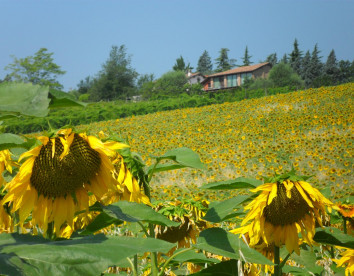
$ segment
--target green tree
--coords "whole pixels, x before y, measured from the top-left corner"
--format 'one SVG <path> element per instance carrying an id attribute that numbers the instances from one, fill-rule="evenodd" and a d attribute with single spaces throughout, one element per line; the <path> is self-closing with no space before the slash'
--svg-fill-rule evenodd
<path id="1" fill-rule="evenodd" d="M 343 83 L 352 82 L 354 81 L 354 61 L 350 62 L 349 60 L 340 60 L 338 64 L 339 66 L 339 83 Z"/>
<path id="2" fill-rule="evenodd" d="M 322 85 L 321 80 L 320 78 L 323 72 L 323 65 L 320 59 L 321 57 L 319 56 L 320 50 L 319 52 L 318 47 L 316 43 L 315 45 L 311 55 L 311 61 L 309 67 L 310 72 L 311 76 L 311 86 L 314 87 L 318 87 Z"/>
<path id="3" fill-rule="evenodd" d="M 290 60 L 290 64 L 292 68 L 296 73 L 300 75 L 301 71 L 302 53 L 303 52 L 299 50 L 297 39 L 295 39 L 294 44 L 293 43 L 294 48 L 290 55 L 289 54 Z"/>
<path id="4" fill-rule="evenodd" d="M 211 59 L 208 52 L 207 53 L 206 49 L 200 57 L 198 61 L 197 71 L 204 75 L 206 75 L 212 73 L 213 67 Z"/>
<path id="5" fill-rule="evenodd" d="M 83 80 L 80 80 L 80 83 L 76 86 L 78 86 L 77 92 L 80 94 L 87 94 L 92 86 L 93 84 L 93 79 L 88 76 Z"/>
<path id="6" fill-rule="evenodd" d="M 280 62 L 285 63 L 283 64 L 287 64 L 289 61 L 287 55 L 288 54 L 284 54 Z"/>
<path id="7" fill-rule="evenodd" d="M 272 67 L 273 66 L 276 65 L 278 62 L 277 54 L 275 53 L 270 54 L 267 58 L 266 61 L 270 63 Z"/>
<path id="8" fill-rule="evenodd" d="M 40 48 L 34 55 L 19 59 L 12 55 L 14 61 L 10 64 L 5 67 L 5 71 L 6 70 L 10 71 L 9 77 L 14 80 L 17 81 L 28 83 L 28 82 L 45 86 L 56 89 L 62 89 L 63 87 L 57 80 L 58 76 L 65 74 L 65 71 L 61 70 L 60 66 L 55 63 L 54 64 L 53 53 L 49 53 L 46 48 Z"/>
<path id="9" fill-rule="evenodd" d="M 228 54 L 229 49 L 225 48 L 220 48 L 222 49 L 218 52 L 220 53 L 219 57 L 215 59 L 217 67 L 215 71 L 217 72 L 221 72 L 229 70 L 233 67 L 235 66 L 236 59 L 229 59 Z"/>
<path id="10" fill-rule="evenodd" d="M 127 51 L 125 45 L 121 45 L 120 47 L 112 46 L 109 57 L 105 63 L 103 64 L 102 69 L 98 74 L 98 75 L 93 81 L 92 87 L 90 88 L 88 92 L 90 95 L 91 99 L 95 101 L 104 100 L 108 101 L 118 99 L 124 99 L 128 96 L 134 95 L 135 91 L 135 81 L 138 75 L 136 71 L 131 67 L 131 57 L 127 55 Z"/>
<path id="11" fill-rule="evenodd" d="M 193 69 L 194 68 L 190 66 L 190 63 L 189 63 L 186 65 L 184 60 L 182 56 L 180 56 L 180 57 L 176 59 L 176 62 L 174 66 L 173 65 L 173 70 L 176 71 L 182 71 L 186 73 L 187 72 Z"/>
<path id="12" fill-rule="evenodd" d="M 186 65 L 184 60 L 182 56 L 181 56 L 175 60 L 177 61 L 176 62 L 174 66 L 173 65 L 173 70 L 176 71 L 185 71 Z"/>
<path id="13" fill-rule="evenodd" d="M 250 61 L 250 60 L 252 56 L 249 55 L 248 50 L 248 46 L 246 46 L 244 55 L 242 59 L 243 61 L 243 66 L 247 66 L 253 63 L 253 62 Z"/>
<path id="14" fill-rule="evenodd" d="M 295 73 L 295 72 L 291 67 L 289 64 L 279 63 L 272 68 L 269 73 L 269 80 L 273 82 L 274 86 L 279 87 L 290 86 L 294 86 L 297 88 L 299 88 L 303 86 L 303 82 L 299 75 Z"/>
<path id="15" fill-rule="evenodd" d="M 137 89 L 140 90 L 143 86 L 144 84 L 149 82 L 153 82 L 154 78 L 154 74 L 142 74 L 144 75 L 140 75 L 137 82 Z"/>
<path id="16" fill-rule="evenodd" d="M 327 78 L 331 86 L 332 85 L 339 83 L 339 72 L 338 63 L 336 58 L 335 51 L 332 49 L 330 53 L 324 66 L 324 73 L 326 80 Z"/>
<path id="17" fill-rule="evenodd" d="M 161 76 L 161 78 L 157 80 L 153 88 L 154 96 L 159 95 L 166 96 L 164 95 L 174 96 L 178 95 L 184 92 L 184 86 L 188 81 L 186 76 L 184 72 L 182 71 L 169 71 Z"/>
<path id="18" fill-rule="evenodd" d="M 312 76 L 310 70 L 311 70 L 310 66 L 311 60 L 311 55 L 309 51 L 307 51 L 304 56 L 302 62 L 302 68 L 300 76 L 304 80 L 305 88 L 309 88 L 312 82 Z"/>

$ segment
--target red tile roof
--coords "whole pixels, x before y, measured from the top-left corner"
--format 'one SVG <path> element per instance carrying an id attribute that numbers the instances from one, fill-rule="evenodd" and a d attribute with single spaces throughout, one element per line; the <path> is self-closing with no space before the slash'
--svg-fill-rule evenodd
<path id="1" fill-rule="evenodd" d="M 213 74 L 206 76 L 209 77 L 219 76 L 226 75 L 239 73 L 243 73 L 252 72 L 266 65 L 271 64 L 268 62 L 263 62 L 265 63 L 255 64 L 256 65 L 243 66 L 232 69 L 226 71 Z"/>

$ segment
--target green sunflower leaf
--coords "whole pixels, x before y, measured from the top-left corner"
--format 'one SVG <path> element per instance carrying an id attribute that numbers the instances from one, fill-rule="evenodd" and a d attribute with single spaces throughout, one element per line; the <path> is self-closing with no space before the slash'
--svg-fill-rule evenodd
<path id="1" fill-rule="evenodd" d="M 159 162 L 163 160 L 170 160 L 175 162 L 179 165 L 177 166 L 168 166 L 161 164 L 156 165 L 158 166 L 151 165 L 147 170 L 147 174 L 151 174 L 151 172 L 163 171 L 183 168 L 187 167 L 191 168 L 200 169 L 205 169 L 205 166 L 201 161 L 197 153 L 190 149 L 185 147 L 181 147 L 181 148 L 172 149 L 161 156 L 154 156 L 158 163 Z"/>
<path id="2" fill-rule="evenodd" d="M 0 234 L 0 269 L 2 274 L 13 275 L 24 275 L 28 276 L 35 275 L 68 275 L 72 276 L 91 275 L 101 275 L 109 266 L 113 266 L 129 257 L 147 252 L 158 252 L 167 253 L 175 244 L 160 240 L 151 238 L 141 238 L 98 235 L 76 238 L 70 240 L 50 241 L 38 236 L 14 234 Z"/>
<path id="3" fill-rule="evenodd" d="M 214 263 L 218 263 L 221 261 L 220 260 L 213 258 L 207 258 L 203 253 L 199 253 L 194 251 L 187 251 L 183 253 L 181 253 L 174 258 L 173 257 L 173 262 L 176 263 L 181 264 L 187 262 L 191 262 L 197 264 Z M 174 254 L 178 254 L 180 251 L 187 250 L 184 248 L 180 248 L 182 249 L 177 249 L 174 253 Z"/>
<path id="4" fill-rule="evenodd" d="M 107 215 L 113 218 L 124 221 L 131 222 L 135 222 L 142 221 L 151 223 L 170 227 L 174 226 L 178 226 L 180 223 L 173 221 L 169 220 L 168 218 L 152 209 L 152 208 L 144 204 L 140 204 L 135 202 L 119 201 L 115 203 L 108 206 L 102 206 L 102 208 Z"/>
<path id="5" fill-rule="evenodd" d="M 199 188 L 201 189 L 222 190 L 236 189 L 255 188 L 263 183 L 262 182 L 262 181 L 256 179 L 240 177 L 235 179 L 223 181 L 209 183 L 204 185 Z"/>
<path id="6" fill-rule="evenodd" d="M 88 235 L 93 234 L 98 231 L 109 226 L 113 224 L 115 225 L 119 225 L 124 223 L 124 221 L 114 218 L 113 218 L 105 213 L 103 212 L 96 217 L 95 218 L 84 230 L 80 232 L 80 235 Z"/>
<path id="7" fill-rule="evenodd" d="M 319 243 L 332 245 L 344 247 L 352 249 L 354 249 L 354 239 L 352 236 L 342 233 L 339 229 L 332 227 L 328 227 L 324 228 L 317 228 L 313 240 Z"/>
<path id="8" fill-rule="evenodd" d="M 317 258 L 315 252 L 312 250 L 300 250 L 300 255 L 294 254 L 292 254 L 291 259 L 293 260 L 297 263 L 303 266 L 302 270 L 303 274 L 301 275 L 321 275 L 322 270 L 323 272 L 323 267 L 316 265 Z"/>
<path id="9" fill-rule="evenodd" d="M 239 259 L 244 262 L 272 265 L 273 263 L 257 251 L 251 248 L 246 244 L 236 235 L 228 232 L 220 228 L 210 228 L 201 232 L 198 239 L 196 244 L 193 246 L 201 250 L 203 250 L 219 255 L 234 259 Z"/>
<path id="10" fill-rule="evenodd" d="M 38 117 L 45 117 L 48 113 L 48 106 L 50 101 L 48 98 L 48 87 L 45 87 L 28 83 L 5 82 L 0 84 L 0 116 L 3 112 L 7 117 L 11 115 L 16 116 L 20 115 L 24 115 Z"/>
<path id="11" fill-rule="evenodd" d="M 83 107 L 87 106 L 87 103 L 80 102 L 75 100 L 75 98 L 71 95 L 67 93 L 58 90 L 52 89 L 49 90 L 49 95 L 50 101 L 49 108 L 54 108 L 65 107 L 76 106 Z"/>
<path id="12" fill-rule="evenodd" d="M 241 206 L 240 205 L 250 199 L 251 197 L 246 195 L 242 195 L 240 196 L 234 197 L 224 201 L 216 203 L 211 203 L 207 212 L 203 219 L 211 222 L 218 223 L 226 220 L 230 218 L 245 214 L 241 211 L 235 211 L 235 208 L 240 208 Z"/>
<path id="13" fill-rule="evenodd" d="M 233 259 L 230 260 L 226 261 L 225 261 L 209 267 L 191 275 L 192 276 L 238 276 L 238 267 L 237 260 Z"/>
<path id="14" fill-rule="evenodd" d="M 1 133 L 0 136 L 0 150 L 15 148 L 24 148 L 28 150 L 38 142 L 39 142 L 37 139 L 33 138 L 28 138 L 17 135 L 10 133 Z"/>

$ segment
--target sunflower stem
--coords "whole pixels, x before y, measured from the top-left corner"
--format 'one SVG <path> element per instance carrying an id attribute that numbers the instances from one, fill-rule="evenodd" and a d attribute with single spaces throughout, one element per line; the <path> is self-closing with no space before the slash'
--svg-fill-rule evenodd
<path id="1" fill-rule="evenodd" d="M 155 252 L 150 252 L 151 264 L 151 273 L 153 276 L 157 276 L 158 274 L 158 270 L 157 253 Z M 150 184 L 149 186 L 149 184 L 151 180 L 153 172 L 153 170 L 151 174 L 150 176 L 149 176 L 147 181 L 147 185 L 144 185 L 144 191 L 150 202 L 151 202 Z M 155 225 L 150 223 L 149 224 L 149 235 L 151 238 L 155 238 Z M 154 167 L 153 169 L 154 170 L 157 165 L 158 162 L 157 162 Z"/>
<path id="2" fill-rule="evenodd" d="M 164 272 L 168 264 L 177 256 L 191 250 L 194 250 L 194 248 L 188 248 L 183 250 L 182 250 L 174 254 L 167 260 L 166 260 L 161 269 L 159 276 L 163 276 L 164 274 Z"/>
<path id="3" fill-rule="evenodd" d="M 130 258 L 127 257 L 126 259 L 127 259 L 130 264 L 130 265 L 132 269 L 133 276 L 137 276 L 137 274 L 138 276 L 137 271 L 135 267 L 135 263 L 134 265 Z M 135 255 L 134 257 L 134 263 L 135 261 Z"/>
<path id="4" fill-rule="evenodd" d="M 136 253 L 134 256 L 134 269 L 135 267 L 136 276 L 138 275 L 138 256 Z"/>
<path id="5" fill-rule="evenodd" d="M 274 245 L 274 266 L 275 264 L 274 269 L 274 276 L 279 276 L 281 275 L 280 258 L 280 249 L 279 247 Z"/>
<path id="6" fill-rule="evenodd" d="M 347 221 L 345 217 L 343 217 L 343 230 L 346 235 L 347 233 L 346 221 Z"/>

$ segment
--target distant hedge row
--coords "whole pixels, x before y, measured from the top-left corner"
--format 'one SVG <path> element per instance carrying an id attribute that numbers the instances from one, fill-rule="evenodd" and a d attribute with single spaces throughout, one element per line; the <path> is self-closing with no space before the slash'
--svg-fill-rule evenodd
<path id="1" fill-rule="evenodd" d="M 228 90 L 219 90 L 216 92 L 206 92 L 201 95 L 191 95 L 183 94 L 176 98 L 170 98 L 162 100 L 145 101 L 134 103 L 126 103 L 122 101 L 93 103 L 84 108 L 74 107 L 51 110 L 49 114 L 46 118 L 29 118 L 10 119 L 6 121 L 5 132 L 18 133 L 27 133 L 38 132 L 49 129 L 49 123 L 53 129 L 60 128 L 69 124 L 74 125 L 87 124 L 95 122 L 127 117 L 135 115 L 142 115 L 162 111 L 172 110 L 184 108 L 198 107 L 226 102 L 230 102 L 239 101 L 245 99 L 258 98 L 267 95 L 281 94 L 291 92 L 295 88 L 285 87 L 280 88 L 269 88 L 266 93 L 263 89 L 251 90 L 247 91 L 242 89 Z"/>

